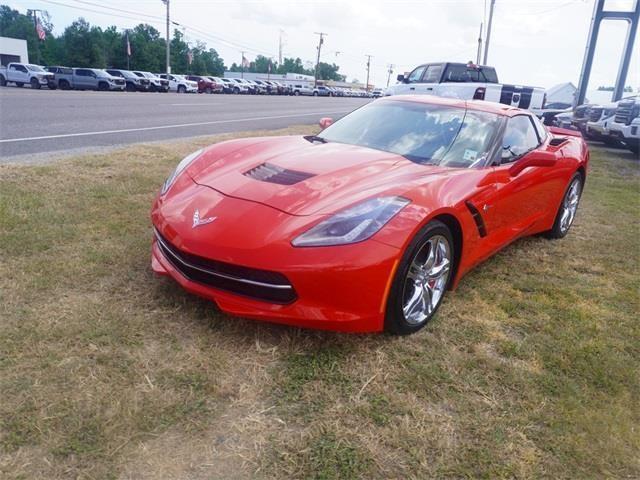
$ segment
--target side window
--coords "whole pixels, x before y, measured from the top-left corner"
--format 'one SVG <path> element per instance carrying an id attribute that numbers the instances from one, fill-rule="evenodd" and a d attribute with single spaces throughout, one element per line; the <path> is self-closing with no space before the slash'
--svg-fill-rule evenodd
<path id="1" fill-rule="evenodd" d="M 423 78 L 423 83 L 438 83 L 440 79 L 442 71 L 442 65 L 431 65 L 427 67 L 427 68 Z"/>
<path id="2" fill-rule="evenodd" d="M 529 115 L 519 115 L 509 119 L 503 138 L 502 147 L 501 162 L 506 163 L 514 160 L 518 157 L 539 146 L 539 140 Z"/>
<path id="3" fill-rule="evenodd" d="M 409 75 L 407 82 L 408 80 L 408 83 L 415 83 L 420 82 L 421 79 L 424 72 L 426 68 L 426 66 L 421 66 L 417 68 Z"/>
<path id="4" fill-rule="evenodd" d="M 547 136 L 547 131 L 545 127 L 537 116 L 532 116 L 531 118 L 532 120 L 538 136 L 540 143 L 544 142 Z"/>

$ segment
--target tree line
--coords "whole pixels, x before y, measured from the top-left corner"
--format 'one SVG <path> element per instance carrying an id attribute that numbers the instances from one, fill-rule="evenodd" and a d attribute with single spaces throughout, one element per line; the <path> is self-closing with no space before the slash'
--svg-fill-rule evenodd
<path id="1" fill-rule="evenodd" d="M 113 25 L 104 29 L 98 26 L 93 26 L 83 18 L 79 18 L 64 29 L 61 35 L 55 37 L 50 15 L 45 11 L 40 13 L 40 22 L 47 35 L 43 41 L 38 39 L 31 11 L 24 14 L 5 5 L 0 5 L 0 36 L 27 40 L 28 53 L 31 62 L 46 65 L 59 65 L 78 67 L 131 69 L 155 72 L 166 71 L 166 42 L 158 30 L 150 25 L 142 23 L 129 30 L 122 30 Z M 224 61 L 214 48 L 208 48 L 204 42 L 198 41 L 193 46 L 186 43 L 182 31 L 175 29 L 170 43 L 171 71 L 190 74 L 222 76 L 226 69 Z M 284 58 L 281 65 L 259 54 L 243 71 L 259 73 L 296 73 L 314 75 L 314 70 L 306 68 L 300 58 Z M 329 80 L 345 80 L 344 76 L 338 73 L 339 65 L 320 62 L 318 69 L 319 78 Z M 244 69 L 234 62 L 228 70 L 238 72 Z M 127 40 L 131 53 L 128 57 Z"/>

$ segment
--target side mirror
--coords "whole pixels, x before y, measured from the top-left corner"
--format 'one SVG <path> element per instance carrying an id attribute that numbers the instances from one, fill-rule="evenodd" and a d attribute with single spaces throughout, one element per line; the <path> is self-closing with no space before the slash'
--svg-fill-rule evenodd
<path id="1" fill-rule="evenodd" d="M 325 129 L 330 126 L 333 122 L 333 119 L 328 117 L 323 117 L 319 122 L 320 127 L 324 130 Z"/>
<path id="2" fill-rule="evenodd" d="M 397 77 L 397 81 L 403 83 L 404 83 L 405 79 L 405 76 L 402 74 L 398 74 Z"/>
<path id="3" fill-rule="evenodd" d="M 556 157 L 554 153 L 543 151 L 533 151 L 515 162 L 509 169 L 509 173 L 513 178 L 525 169 L 529 167 L 553 167 L 556 163 Z"/>

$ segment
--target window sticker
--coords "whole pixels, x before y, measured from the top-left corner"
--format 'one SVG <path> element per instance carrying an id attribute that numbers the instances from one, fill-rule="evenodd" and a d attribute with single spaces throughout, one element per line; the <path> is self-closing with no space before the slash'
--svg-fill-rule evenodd
<path id="1" fill-rule="evenodd" d="M 477 151 L 469 149 L 466 149 L 463 156 L 463 160 L 468 161 L 474 161 L 477 157 Z"/>

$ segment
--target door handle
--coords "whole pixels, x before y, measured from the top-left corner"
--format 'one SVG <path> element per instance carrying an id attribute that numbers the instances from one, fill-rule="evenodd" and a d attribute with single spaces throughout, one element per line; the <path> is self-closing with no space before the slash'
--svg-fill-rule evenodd
<path id="1" fill-rule="evenodd" d="M 410 87 L 410 90 L 413 91 L 415 90 L 415 87 Z"/>
<path id="2" fill-rule="evenodd" d="M 432 87 L 428 87 L 426 90 L 432 91 L 434 89 Z"/>

